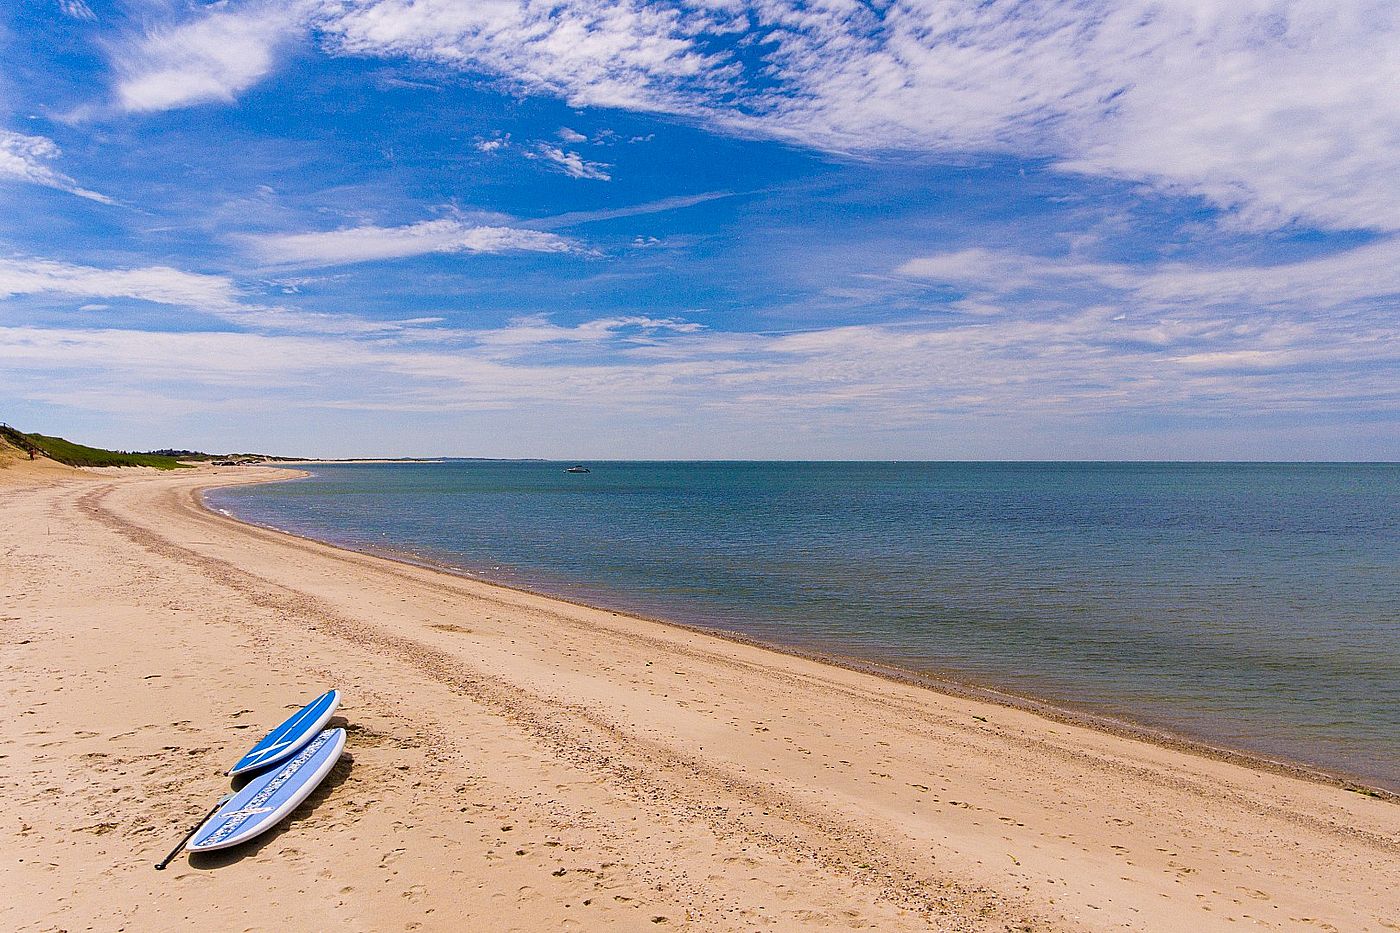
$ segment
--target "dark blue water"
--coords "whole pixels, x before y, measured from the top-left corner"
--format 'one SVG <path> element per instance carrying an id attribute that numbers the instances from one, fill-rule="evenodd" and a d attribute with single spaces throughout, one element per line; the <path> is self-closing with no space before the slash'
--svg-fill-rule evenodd
<path id="1" fill-rule="evenodd" d="M 605 606 L 742 632 L 764 640 L 942 673 L 1256 752 L 1324 765 L 1400 789 L 1400 465 L 1311 464 L 857 463 L 597 463 L 589 475 L 569 475 L 558 462 L 462 462 L 315 466 L 310 480 L 213 491 L 208 500 L 240 517 L 353 547 L 388 550 L 511 584 Z"/>

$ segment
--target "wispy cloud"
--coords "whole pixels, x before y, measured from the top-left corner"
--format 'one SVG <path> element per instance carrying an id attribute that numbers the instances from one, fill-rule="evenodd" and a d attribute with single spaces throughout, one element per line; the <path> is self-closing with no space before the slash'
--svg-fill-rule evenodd
<path id="1" fill-rule="evenodd" d="M 105 195 L 84 188 L 71 178 L 55 169 L 52 164 L 61 154 L 59 147 L 47 137 L 27 135 L 0 129 L 0 181 L 9 180 L 26 182 L 60 190 L 100 203 L 111 204 L 116 203 Z"/>
<path id="2" fill-rule="evenodd" d="M 398 227 L 362 226 L 329 231 L 247 236 L 242 240 L 260 261 L 272 266 L 328 266 L 400 258 L 435 253 L 567 252 L 575 248 L 569 240 L 552 233 L 509 226 L 471 225 L 452 219 L 438 219 Z"/>
<path id="3" fill-rule="evenodd" d="M 673 318 L 656 318 L 635 315 L 595 319 L 568 327 L 555 324 L 545 314 L 515 318 L 505 327 L 492 330 L 472 332 L 471 336 L 482 346 L 507 347 L 515 349 L 561 343 L 594 344 L 620 338 L 627 343 L 640 344 L 655 343 L 658 334 L 692 334 L 705 330 L 702 324 Z"/>
<path id="4" fill-rule="evenodd" d="M 551 145 L 542 143 L 537 146 L 531 155 L 539 157 L 549 163 L 557 170 L 574 178 L 604 181 L 611 181 L 611 176 L 608 171 L 611 167 L 607 164 L 585 160 L 580 154 Z"/>
<path id="5" fill-rule="evenodd" d="M 1335 228 L 1400 229 L 1400 95 L 1394 94 L 1393 75 L 1400 71 L 1400 8 L 1380 0 L 1243 4 L 1219 0 L 1184 5 L 1141 0 L 1119 3 L 988 4 L 977 0 L 897 0 L 879 8 L 773 0 L 742 4 L 582 0 L 465 5 L 398 0 L 308 0 L 292 7 L 218 7 L 186 23 L 147 35 L 119 55 L 121 99 L 129 109 L 146 110 L 231 97 L 270 71 L 279 37 L 306 30 L 340 53 L 406 57 L 496 76 L 523 90 L 559 96 L 571 104 L 680 114 L 728 131 L 764 135 L 837 151 L 903 150 L 918 153 L 1007 152 L 1051 160 L 1064 170 L 1144 181 L 1164 191 L 1206 198 L 1245 225 L 1274 226 L 1295 221 Z M 763 36 L 761 48 L 736 45 L 735 36 Z"/>
<path id="6" fill-rule="evenodd" d="M 716 191 L 666 198 L 626 207 L 604 210 L 572 212 L 529 222 L 529 226 L 544 229 L 561 228 L 628 217 L 679 210 L 715 200 L 736 196 L 736 192 Z"/>
<path id="7" fill-rule="evenodd" d="M 85 299 L 136 299 L 212 315 L 239 325 L 237 332 L 95 330 L 89 317 L 73 328 L 12 326 L 0 330 L 0 360 L 34 375 L 35 392 L 47 381 L 89 380 L 133 393 L 146 390 L 152 367 L 197 389 L 255 376 L 270 399 L 320 373 L 327 405 L 412 411 L 483 410 L 538 404 L 617 413 L 637 409 L 683 420 L 701 409 L 752 422 L 820 411 L 827 426 L 849 417 L 862 424 L 915 425 L 937 418 L 1002 416 L 1093 419 L 1102 415 L 1213 418 L 1394 412 L 1400 397 L 1392 372 L 1400 362 L 1400 340 L 1383 301 L 1354 305 L 1341 315 L 1268 304 L 1313 280 L 1381 265 L 1380 252 L 1298 263 L 1227 280 L 1177 267 L 1139 273 L 1111 264 L 1064 264 L 1025 255 L 964 252 L 910 263 L 904 270 L 1009 296 L 1025 290 L 1110 287 L 1121 294 L 1006 303 L 1003 313 L 824 327 L 780 334 L 716 330 L 682 318 L 620 313 L 565 324 L 543 313 L 516 318 L 497 328 L 441 328 L 439 317 L 383 322 L 261 305 L 228 277 L 157 267 L 109 270 L 45 260 L 0 260 L 0 296 L 56 294 Z M 1392 285 L 1381 282 L 1353 297 L 1372 298 Z M 367 395 L 355 373 L 376 372 Z M 384 374 L 399 380 L 386 392 Z"/>
<path id="8" fill-rule="evenodd" d="M 1316 312 L 1359 301 L 1400 296 L 1400 237 L 1391 237 L 1329 255 L 1295 262 L 1264 265 L 1237 264 L 1216 267 L 1181 263 L 1135 264 L 1092 262 L 1069 257 L 1053 258 L 1010 251 L 975 248 L 910 259 L 897 269 L 901 275 L 960 287 L 984 295 L 1005 295 L 1025 290 L 1091 286 L 1131 294 L 1138 304 L 1240 305 L 1252 310 L 1283 304 Z"/>
<path id="9" fill-rule="evenodd" d="M 677 316 L 622 313 L 563 320 L 561 315 L 527 314 L 493 327 L 446 327 L 438 315 L 384 322 L 265 305 L 232 278 L 156 266 L 114 270 L 32 258 L 0 260 L 0 297 L 7 297 L 7 326 L 0 327 L 0 363 L 25 396 L 105 412 L 140 398 L 239 400 L 240 411 L 276 406 L 429 413 L 501 412 L 589 425 L 600 418 L 714 425 L 776 439 L 795 421 L 867 439 L 884 430 L 925 438 L 932 426 L 983 419 L 1003 426 L 1011 416 L 1032 425 L 1099 424 L 1108 419 L 1219 421 L 1233 437 L 1237 424 L 1278 417 L 1383 419 L 1400 407 L 1400 388 L 1394 379 L 1400 344 L 1384 292 L 1397 286 L 1393 274 L 1352 291 L 1350 305 L 1314 306 L 1306 295 L 1330 275 L 1365 279 L 1393 258 L 1383 241 L 1319 260 L 1226 271 L 1174 265 L 1137 269 L 1111 263 L 1070 262 L 1012 252 L 960 251 L 910 261 L 901 274 L 948 285 L 1001 305 L 997 313 L 916 317 L 879 324 L 844 324 L 773 333 L 727 330 Z M 25 295 L 73 297 L 92 309 L 65 326 L 22 325 Z M 183 315 L 178 329 L 124 329 L 106 302 L 149 301 Z M 976 450 L 983 455 L 1016 453 L 1004 432 Z M 752 453 L 800 455 L 807 447 L 758 446 Z M 199 315 L 211 315 L 236 327 L 200 328 Z"/>
<path id="10" fill-rule="evenodd" d="M 37 192 L 61 210 L 12 236 L 13 248 L 86 258 L 87 265 L 16 257 L 0 261 L 6 325 L 0 365 L 49 398 L 134 400 L 237 390 L 250 407 L 295 399 L 346 410 L 459 411 L 566 411 L 577 425 L 676 423 L 705 415 L 763 438 L 792 423 L 861 438 L 957 418 L 1132 419 L 1164 422 L 1293 414 L 1311 421 L 1389 419 L 1397 408 L 1395 299 L 1400 288 L 1400 106 L 1386 81 L 1400 70 L 1400 9 L 1376 0 L 1226 2 L 895 0 L 885 3 L 675 0 L 454 3 L 436 0 L 239 0 L 194 4 L 162 1 L 138 6 L 143 27 L 106 41 L 112 69 L 106 119 L 34 136 L 0 132 L 0 177 L 105 200 L 77 184 L 53 142 L 80 131 L 131 180 L 121 194 L 152 213 L 119 229 L 87 224 L 84 202 Z M 302 88 L 247 99 L 285 60 L 309 87 L 356 95 L 308 112 L 303 133 L 284 122 Z M 582 225 L 696 207 L 728 191 L 644 200 L 708 185 L 738 152 L 745 201 L 646 222 Z M 473 261 L 473 254 L 588 254 L 571 227 L 615 246 L 584 281 L 568 255 Z M 966 193 L 941 198 L 954 157 L 997 209 L 983 212 Z M 415 206 L 414 192 L 495 205 L 512 216 Z M 1368 230 L 1343 236 L 1255 237 L 1241 234 L 1292 224 Z M 64 78 L 26 105 L 37 128 L 78 82 Z M 249 110 L 149 119 L 157 111 L 243 98 Z M 402 75 L 439 80 L 446 94 L 373 93 Z M 635 112 L 604 114 L 511 100 L 527 93 Z M 1125 226 L 1097 245 L 1078 233 L 1121 207 Z M 1022 220 L 1037 244 L 1020 249 L 949 249 L 948 242 L 1013 243 Z M 327 53 L 401 60 L 339 65 L 290 48 L 306 40 Z M 214 144 L 227 133 L 247 143 L 224 177 Z M 1093 207 L 1044 203 L 1045 191 L 1098 198 Z M 1222 245 L 1216 264 L 1161 259 L 1203 253 L 1205 243 Z M 184 382 L 146 388 L 159 363 Z M 1027 158 L 1025 183 L 1007 172 L 1008 155 Z M 410 320 L 372 320 L 399 300 Z M 315 269 L 316 284 L 298 295 L 295 278 Z M 620 145 L 656 130 L 648 151 Z M 391 267 L 325 268 L 417 257 Z M 549 180 L 542 169 L 610 186 Z M 790 152 L 789 144 L 836 154 L 836 159 Z M 50 66 L 66 61 L 60 50 L 34 55 Z M 1272 263 L 1313 250 L 1320 258 Z M 101 268 L 115 254 L 130 267 Z"/>
<path id="11" fill-rule="evenodd" d="M 510 410 L 514 416 L 544 409 L 574 417 L 642 413 L 680 425 L 711 418 L 749 430 L 775 430 L 799 417 L 828 430 L 845 428 L 927 429 L 945 419 L 1018 417 L 1046 424 L 1062 418 L 1092 423 L 1106 415 L 1171 418 L 1189 410 L 1191 419 L 1250 419 L 1334 411 L 1357 417 L 1394 410 L 1398 393 L 1391 374 L 1400 357 L 1394 342 L 1316 322 L 1273 322 L 1241 331 L 1228 321 L 1203 315 L 1170 327 L 1116 319 L 1115 309 L 1088 309 L 1050 319 L 845 326 L 774 335 L 713 332 L 675 321 L 611 318 L 563 327 L 543 318 L 517 321 L 494 331 L 471 332 L 452 346 L 406 344 L 380 335 L 315 336 L 0 327 L 0 354 L 9 369 L 33 374 L 21 383 L 32 393 L 102 384 L 117 393 L 150 389 L 152 371 L 183 384 L 186 397 L 237 383 L 245 396 L 270 400 L 295 392 L 295 405 L 414 412 Z"/>
<path id="12" fill-rule="evenodd" d="M 334 50 L 358 54 L 399 55 L 497 74 L 527 90 L 556 94 L 579 106 L 617 106 L 658 110 L 671 109 L 679 86 L 719 88 L 728 82 L 720 72 L 726 56 L 706 54 L 693 39 L 693 33 L 727 17 L 715 6 L 712 15 L 684 4 L 567 0 L 563 3 L 431 4 L 373 0 L 352 6 L 320 1 L 310 18 Z"/>
<path id="13" fill-rule="evenodd" d="M 230 102 L 273 70 L 278 49 L 300 30 L 299 3 L 251 3 L 237 8 L 217 3 L 190 20 L 154 27 L 116 49 L 113 62 L 120 77 L 116 89 L 118 106 L 127 111 L 158 111 L 215 101 Z"/>
<path id="14" fill-rule="evenodd" d="M 207 315 L 245 328 L 284 332 L 326 334 L 391 335 L 399 337 L 431 336 L 422 326 L 436 324 L 438 318 L 380 321 L 367 320 L 351 314 L 316 313 L 260 302 L 228 276 L 193 273 L 165 266 L 111 269 L 38 258 L 0 258 L 0 299 L 29 295 L 58 295 L 79 299 L 126 299 L 177 308 L 183 317 Z M 110 311 L 110 305 L 85 301 L 78 311 Z"/>
<path id="15" fill-rule="evenodd" d="M 164 266 L 155 266 L 131 269 L 105 269 L 44 259 L 0 259 L 0 296 L 43 293 L 96 298 L 129 298 L 162 304 L 216 308 L 237 307 L 241 294 L 232 280 L 224 276 L 191 273 Z"/>
<path id="16" fill-rule="evenodd" d="M 75 19 L 87 21 L 96 21 L 96 15 L 84 0 L 58 0 L 58 6 L 65 15 Z"/>

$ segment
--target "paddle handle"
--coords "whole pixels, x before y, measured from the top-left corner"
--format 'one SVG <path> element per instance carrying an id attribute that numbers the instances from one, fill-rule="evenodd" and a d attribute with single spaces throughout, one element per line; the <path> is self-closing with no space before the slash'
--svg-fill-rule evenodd
<path id="1" fill-rule="evenodd" d="M 164 870 L 173 859 L 178 856 L 195 832 L 230 798 L 227 796 L 220 799 L 208 813 L 192 826 L 176 846 L 159 862 L 154 866 L 156 870 Z"/>

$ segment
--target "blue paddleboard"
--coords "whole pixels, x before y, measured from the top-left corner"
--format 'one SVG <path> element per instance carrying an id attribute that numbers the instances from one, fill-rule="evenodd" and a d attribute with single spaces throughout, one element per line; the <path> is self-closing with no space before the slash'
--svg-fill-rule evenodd
<path id="1" fill-rule="evenodd" d="M 197 829 L 187 846 L 190 852 L 212 851 L 240 844 L 270 829 L 278 823 L 309 795 L 332 769 L 340 757 L 346 741 L 346 730 L 339 728 L 320 732 L 290 760 L 257 776 L 221 807 Z"/>
<path id="2" fill-rule="evenodd" d="M 232 776 L 268 767 L 293 755 L 325 727 L 338 705 L 339 695 L 337 690 L 332 689 L 318 697 L 278 726 L 261 740 L 235 765 L 227 773 Z"/>

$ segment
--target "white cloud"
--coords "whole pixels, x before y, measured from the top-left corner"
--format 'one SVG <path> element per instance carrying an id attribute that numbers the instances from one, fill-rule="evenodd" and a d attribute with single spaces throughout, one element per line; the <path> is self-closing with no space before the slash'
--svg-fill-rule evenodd
<path id="1" fill-rule="evenodd" d="M 86 380 L 77 373 L 104 373 L 116 381 L 110 387 L 115 394 L 185 383 L 191 398 L 210 388 L 233 386 L 252 378 L 266 379 L 284 388 L 331 367 L 329 352 L 349 366 L 362 361 L 352 342 L 325 338 L 228 332 L 169 332 L 123 329 L 71 329 L 24 327 L 0 327 L 0 344 L 11 368 L 32 369 L 78 391 Z"/>
<path id="2" fill-rule="evenodd" d="M 671 318 L 655 318 L 634 315 L 603 318 L 584 322 L 572 327 L 564 327 L 552 323 L 545 314 L 513 319 L 506 327 L 488 331 L 479 331 L 471 334 L 480 345 L 517 348 L 563 343 L 594 344 L 619 338 L 633 344 L 652 343 L 660 333 L 691 334 L 705 330 L 702 324 Z"/>
<path id="3" fill-rule="evenodd" d="M 441 219 L 397 227 L 362 226 L 331 231 L 251 236 L 243 239 L 260 260 L 272 265 L 326 266 L 439 253 L 566 252 L 574 248 L 569 240 L 552 233 L 497 225 L 469 225 L 453 219 Z"/>
<path id="4" fill-rule="evenodd" d="M 1400 230 L 1400 99 L 1400 6 L 1386 0 L 1097 0 L 1018 4 L 962 0 L 899 0 L 876 7 L 844 2 L 661 0 L 460 3 L 449 0 L 303 0 L 290 4 L 218 5 L 181 24 L 153 31 L 118 53 L 119 97 L 129 110 L 152 110 L 232 97 L 271 71 L 279 41 L 312 30 L 331 51 L 425 60 L 502 80 L 519 90 L 558 96 L 574 106 L 602 106 L 679 114 L 727 131 L 772 136 L 831 150 L 867 153 L 893 149 L 936 154 L 995 151 L 1051 160 L 1062 169 L 1145 182 L 1165 191 L 1202 197 L 1231 212 L 1237 223 L 1262 227 L 1298 221 L 1333 228 Z"/>
<path id="5" fill-rule="evenodd" d="M 1141 304 L 1240 305 L 1252 310 L 1275 305 L 1288 305 L 1318 312 L 1350 303 L 1400 296 L 1400 237 L 1391 237 L 1322 257 L 1270 265 L 1236 265 L 1214 267 L 1177 263 L 1151 265 L 1090 262 L 1070 258 L 1054 259 L 1015 252 L 974 248 L 911 259 L 898 268 L 898 274 L 964 288 L 980 293 L 1006 294 L 1025 289 L 1095 286 L 1132 294 Z"/>
<path id="6" fill-rule="evenodd" d="M 773 58 L 783 91 L 766 96 L 751 123 L 832 148 L 864 150 L 889 146 L 928 150 L 998 150 L 1057 159 L 1064 169 L 1149 182 L 1170 192 L 1198 195 L 1237 213 L 1242 222 L 1268 227 L 1298 218 L 1323 226 L 1400 229 L 1400 161 L 1394 141 L 1400 131 L 1400 94 L 1395 94 L 1394 75 L 1400 72 L 1400 18 L 1394 5 L 1373 0 L 1276 2 L 1272 0 L 1008 5 L 921 0 L 894 4 L 882 17 L 827 8 L 816 14 L 769 10 L 780 37 Z"/>
<path id="7" fill-rule="evenodd" d="M 505 2 L 466 5 L 436 0 L 368 0 L 350 5 L 324 0 L 310 16 L 332 47 L 346 52 L 427 59 L 470 71 L 497 75 L 528 90 L 555 94 L 574 104 L 681 113 L 733 131 L 771 135 L 827 149 L 866 152 L 893 149 L 938 153 L 993 150 L 1056 160 L 1063 169 L 1144 181 L 1171 192 L 1196 195 L 1234 212 L 1238 222 L 1262 227 L 1297 220 L 1326 227 L 1400 229 L 1400 101 L 1393 82 L 1400 71 L 1400 7 L 1384 0 L 1149 0 L 992 4 L 974 0 L 900 0 L 877 8 L 839 2 L 655 3 L 572 0 L 547 5 Z M 737 34 L 762 38 L 761 55 L 738 58 L 732 40 Z"/>
<path id="8" fill-rule="evenodd" d="M 710 201 L 735 196 L 733 191 L 715 191 L 691 195 L 677 196 L 625 207 L 592 211 L 571 212 L 533 221 L 531 226 L 548 229 L 567 227 L 589 223 L 683 209 Z"/>
<path id="9" fill-rule="evenodd" d="M 566 328 L 541 317 L 518 320 L 498 329 L 463 333 L 451 344 L 408 344 L 386 334 L 284 335 L 0 327 L 0 361 L 6 371 L 27 373 L 15 383 L 36 394 L 107 386 L 114 395 L 178 385 L 177 397 L 225 396 L 230 387 L 250 399 L 290 398 L 296 406 L 425 412 L 492 411 L 513 419 L 535 409 L 565 414 L 568 420 L 653 418 L 679 425 L 709 416 L 749 430 L 769 430 L 800 417 L 823 431 L 853 431 L 861 438 L 977 419 L 1004 424 L 1013 417 L 1043 426 L 1060 418 L 1083 423 L 1128 416 L 1246 419 L 1339 412 L 1353 418 L 1393 411 L 1400 394 L 1392 375 L 1400 353 L 1383 320 L 1363 317 L 1340 329 L 1323 320 L 1262 319 L 1247 324 L 1212 313 L 1183 314 L 1170 321 L 1120 319 L 1117 307 L 1099 307 L 1033 320 L 1011 318 L 834 327 L 790 334 L 725 333 L 702 329 L 689 322 L 638 317 L 605 318 Z"/>
<path id="10" fill-rule="evenodd" d="M 120 78 L 116 90 L 119 105 L 128 112 L 158 111 L 213 101 L 229 102 L 274 69 L 278 48 L 298 31 L 300 4 L 258 3 L 237 7 L 215 4 L 199 16 L 178 24 L 156 27 L 117 50 L 114 59 Z"/>
<path id="11" fill-rule="evenodd" d="M 1118 273 L 1130 273 L 1127 268 L 1107 264 L 1089 263 L 1066 259 L 1058 260 L 1009 251 L 977 247 L 910 259 L 896 270 L 900 275 L 998 292 L 1007 292 L 1035 285 L 1043 285 L 1056 281 L 1092 278 L 1111 280 Z"/>
<path id="12" fill-rule="evenodd" d="M 558 94 L 574 105 L 615 106 L 660 110 L 673 109 L 676 86 L 718 87 L 724 84 L 723 57 L 704 54 L 689 35 L 701 22 L 694 12 L 662 3 L 618 2 L 591 0 L 545 4 L 526 2 L 455 3 L 448 0 L 378 0 L 349 4 L 321 1 L 310 18 L 334 48 L 351 53 L 409 56 L 500 76 L 528 91 Z"/>
<path id="13" fill-rule="evenodd" d="M 700 420 L 768 438 L 799 421 L 829 435 L 906 444 L 940 425 L 997 424 L 980 453 L 1015 454 L 1019 428 L 1078 423 L 1091 437 L 1111 419 L 1219 421 L 1233 438 L 1237 421 L 1298 416 L 1314 424 L 1382 418 L 1400 406 L 1400 344 L 1388 296 L 1400 289 L 1396 243 L 1380 241 L 1333 256 L 1278 266 L 1223 270 L 1172 264 L 1143 269 L 1108 263 L 1063 262 L 1016 253 L 972 250 L 911 260 L 902 273 L 1005 299 L 977 314 L 927 316 L 889 323 L 828 327 L 790 333 L 727 332 L 675 317 L 622 314 L 565 324 L 545 314 L 517 318 L 501 326 L 453 329 L 436 316 L 385 322 L 261 305 L 231 278 L 158 267 L 110 270 L 45 260 L 0 259 L 0 295 L 6 326 L 0 326 L 0 372 L 28 398 L 105 412 L 139 399 L 239 401 L 240 411 L 277 405 L 367 411 L 491 413 L 503 425 L 534 411 L 581 426 L 604 417 L 616 424 L 693 424 Z M 25 295 L 135 299 L 169 306 L 185 316 L 176 331 L 93 329 L 94 318 L 75 314 L 70 327 L 24 326 Z M 1330 304 L 1313 302 L 1330 279 L 1357 283 Z M 1396 449 L 1370 432 L 1357 442 L 1380 455 Z M 196 311 L 239 326 L 200 331 Z M 799 455 L 827 448 L 767 449 Z"/>
<path id="14" fill-rule="evenodd" d="M 238 308 L 240 292 L 231 280 L 223 276 L 194 274 L 163 266 L 111 270 L 40 259 L 0 259 L 0 297 L 41 293 L 98 298 L 129 298 L 162 304 L 223 309 Z"/>
<path id="15" fill-rule="evenodd" d="M 1065 168 L 1148 181 L 1168 190 L 1195 194 L 1236 211 L 1242 223 L 1265 227 L 1299 218 L 1328 227 L 1400 229 L 1396 140 L 1400 130 L 1400 99 L 1395 80 L 1400 71 L 1400 7 L 1371 0 L 1252 3 L 1172 4 L 1155 10 L 1151 23 L 1139 25 L 1123 16 L 1107 18 L 1093 48 L 1122 95 L 1100 114 L 1088 109 L 1089 133 L 1077 146 L 1059 146 Z M 1137 56 L 1135 60 L 1115 62 L 1114 53 Z"/>
<path id="16" fill-rule="evenodd" d="M 560 139 L 566 143 L 573 144 L 579 143 L 587 141 L 587 136 L 568 127 L 561 127 L 557 134 Z"/>
<path id="17" fill-rule="evenodd" d="M 59 9 L 66 15 L 75 19 L 90 21 L 96 21 L 96 15 L 84 0 L 58 0 Z"/>
<path id="18" fill-rule="evenodd" d="M 47 137 L 26 135 L 0 128 L 0 180 L 17 180 L 65 191 L 78 196 L 106 204 L 114 203 L 109 197 L 81 187 L 70 177 L 57 171 L 50 164 L 61 155 L 61 149 Z"/>
<path id="19" fill-rule="evenodd" d="M 609 165 L 585 160 L 581 155 L 547 144 L 540 144 L 535 151 L 536 155 L 550 163 L 558 170 L 576 179 L 610 181 Z"/>
<path id="20" fill-rule="evenodd" d="M 267 330 L 304 333 L 394 336 L 407 339 L 435 339 L 439 331 L 422 329 L 421 325 L 437 323 L 435 318 L 381 321 L 368 320 L 351 315 L 306 312 L 257 302 L 227 276 L 192 273 L 164 266 L 107 269 L 36 258 L 0 259 L 0 300 L 23 295 L 59 295 L 77 298 L 130 299 L 168 306 L 189 313 L 207 315 L 245 327 Z M 107 309 L 103 303 L 89 303 L 78 310 Z"/>

